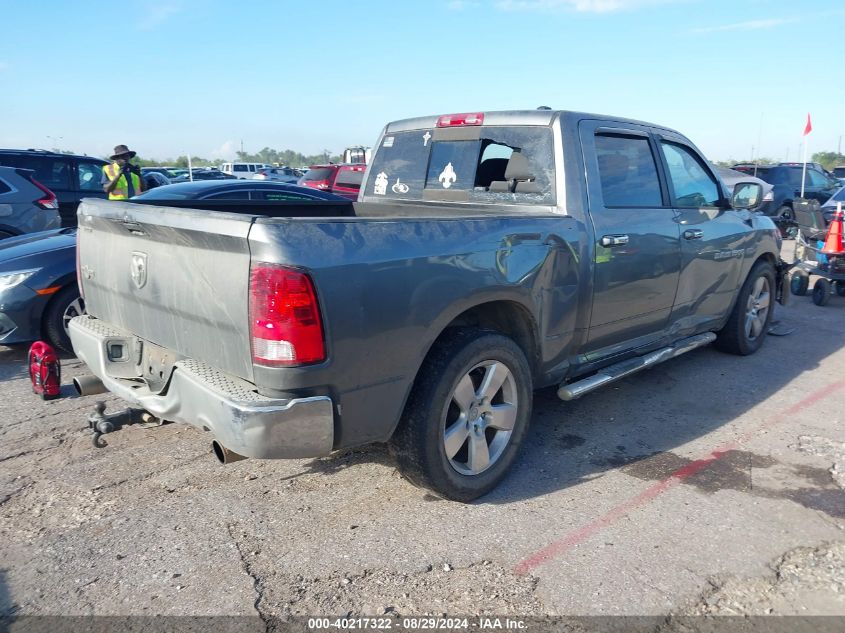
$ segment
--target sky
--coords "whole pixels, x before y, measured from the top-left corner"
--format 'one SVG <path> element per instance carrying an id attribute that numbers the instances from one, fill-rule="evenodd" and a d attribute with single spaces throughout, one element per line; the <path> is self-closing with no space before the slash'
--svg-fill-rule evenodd
<path id="1" fill-rule="evenodd" d="M 842 24 L 845 20 L 845 2 L 837 0 L 329 0 L 310 1 L 125 0 L 121 3 L 0 0 L 0 148 L 59 148 L 92 155 L 109 155 L 116 144 L 126 144 L 146 158 L 166 159 L 186 154 L 224 160 L 240 148 L 252 153 L 266 146 L 312 154 L 354 145 L 373 145 L 387 121 L 434 114 L 552 107 L 639 119 L 674 128 L 690 138 L 712 161 L 761 157 L 798 161 L 808 112 L 813 117 L 808 151 L 836 151 L 845 132 Z"/>

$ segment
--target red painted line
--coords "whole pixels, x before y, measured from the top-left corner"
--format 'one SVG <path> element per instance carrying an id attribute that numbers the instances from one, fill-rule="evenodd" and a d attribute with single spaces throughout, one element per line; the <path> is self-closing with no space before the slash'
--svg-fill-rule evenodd
<path id="1" fill-rule="evenodd" d="M 647 504 L 693 475 L 701 471 L 720 459 L 727 453 L 738 448 L 758 435 L 760 431 L 785 421 L 788 417 L 809 407 L 828 397 L 845 386 L 845 378 L 834 382 L 812 393 L 754 429 L 741 435 L 735 440 L 722 445 L 711 451 L 706 457 L 694 461 L 673 472 L 669 476 L 623 503 L 615 507 L 599 518 L 573 531 L 524 559 L 514 567 L 514 572 L 519 575 L 524 575 L 573 548 L 623 518 L 636 509 Z"/>

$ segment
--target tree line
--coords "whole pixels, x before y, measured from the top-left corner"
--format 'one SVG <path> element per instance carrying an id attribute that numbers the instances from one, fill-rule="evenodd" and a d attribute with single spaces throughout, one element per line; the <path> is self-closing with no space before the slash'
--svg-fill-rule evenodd
<path id="1" fill-rule="evenodd" d="M 809 161 L 821 164 L 823 168 L 830 170 L 838 166 L 845 166 L 845 155 L 838 152 L 828 151 L 814 153 Z M 747 163 L 763 165 L 770 164 L 775 164 L 781 161 L 766 157 L 759 157 L 752 160 L 735 160 L 731 159 L 720 161 L 716 161 L 715 164 L 722 167 L 731 167 L 736 164 L 743 163 Z M 793 162 L 802 162 L 799 160 Z"/>

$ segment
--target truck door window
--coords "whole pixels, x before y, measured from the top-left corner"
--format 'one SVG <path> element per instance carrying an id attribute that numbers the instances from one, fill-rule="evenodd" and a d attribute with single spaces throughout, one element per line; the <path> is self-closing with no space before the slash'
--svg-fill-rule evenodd
<path id="1" fill-rule="evenodd" d="M 647 138 L 643 137 L 603 134 L 598 134 L 595 138 L 596 149 L 602 193 L 606 207 L 659 207 L 663 204 L 656 164 Z"/>
<path id="2" fill-rule="evenodd" d="M 676 207 L 683 208 L 719 207 L 721 200 L 720 188 L 716 181 L 703 166 L 697 157 L 687 148 L 681 145 L 662 141 L 661 148 L 667 164 Z"/>

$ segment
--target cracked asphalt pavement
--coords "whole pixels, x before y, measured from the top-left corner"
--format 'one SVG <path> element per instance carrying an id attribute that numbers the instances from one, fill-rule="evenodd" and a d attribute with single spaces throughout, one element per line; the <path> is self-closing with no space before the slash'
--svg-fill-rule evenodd
<path id="1" fill-rule="evenodd" d="M 62 399 L 44 403 L 31 393 L 22 348 L 0 348 L 0 614 L 258 615 L 265 620 L 293 615 L 399 614 L 638 615 L 675 614 L 845 614 L 845 352 L 842 348 L 845 300 L 835 297 L 822 309 L 804 297 L 776 314 L 796 331 L 788 337 L 769 336 L 761 353 L 741 359 L 705 347 L 569 404 L 557 400 L 552 390 L 536 393 L 530 436 L 512 473 L 496 491 L 470 506 L 439 500 L 401 479 L 384 447 L 373 446 L 313 460 L 240 462 L 222 467 L 212 458 L 209 435 L 185 426 L 134 427 L 106 436 L 107 448 L 93 449 L 85 418 L 99 398 L 114 412 L 125 407 L 111 396 L 74 397 L 67 385 Z M 86 372 L 77 360 L 63 360 L 63 383 Z"/>

